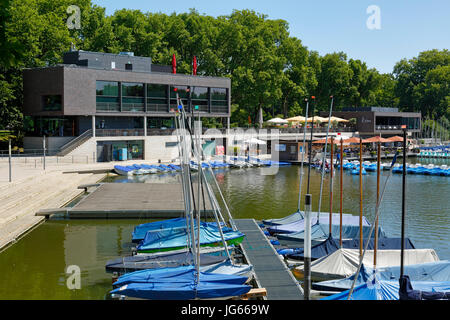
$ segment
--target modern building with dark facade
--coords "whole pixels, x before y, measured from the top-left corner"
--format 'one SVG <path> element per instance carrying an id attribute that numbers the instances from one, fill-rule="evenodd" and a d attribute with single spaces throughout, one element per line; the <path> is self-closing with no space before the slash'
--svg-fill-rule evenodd
<path id="1" fill-rule="evenodd" d="M 333 116 L 349 120 L 353 118 L 357 119 L 356 130 L 363 136 L 371 136 L 375 135 L 392 136 L 402 134 L 402 125 L 406 125 L 409 133 L 412 135 L 421 132 L 421 113 L 405 112 L 399 112 L 398 108 L 370 107 L 359 107 L 357 108 L 345 108 L 341 111 L 332 112 Z M 322 112 L 320 116 L 328 117 L 327 112 Z"/>
<path id="2" fill-rule="evenodd" d="M 128 159 L 144 159 L 149 145 L 148 137 L 154 135 L 169 135 L 165 132 L 174 127 L 173 110 L 177 108 L 176 94 L 177 92 L 189 114 L 196 105 L 195 116 L 219 118 L 225 126 L 229 126 L 231 98 L 231 80 L 227 78 L 198 76 L 172 73 L 172 66 L 153 65 L 150 57 L 138 57 L 130 53 L 112 54 L 81 51 L 72 51 L 65 54 L 63 64 L 50 67 L 27 69 L 23 73 L 24 101 L 24 114 L 28 128 L 24 144 L 27 149 L 41 148 L 42 136 L 48 137 L 48 148 L 64 153 L 70 152 L 86 140 L 93 138 L 95 146 L 91 145 L 92 152 L 96 152 L 98 161 L 114 160 L 115 150 L 128 148 Z"/>

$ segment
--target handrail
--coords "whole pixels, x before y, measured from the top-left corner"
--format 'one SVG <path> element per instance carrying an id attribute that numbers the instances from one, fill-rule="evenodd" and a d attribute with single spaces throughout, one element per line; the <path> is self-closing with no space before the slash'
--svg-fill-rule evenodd
<path id="1" fill-rule="evenodd" d="M 75 145 L 80 142 L 84 142 L 87 139 L 93 136 L 93 131 L 92 129 L 88 129 L 88 130 L 84 132 L 79 136 L 71 140 L 59 148 L 58 154 L 63 153 L 73 145 Z"/>

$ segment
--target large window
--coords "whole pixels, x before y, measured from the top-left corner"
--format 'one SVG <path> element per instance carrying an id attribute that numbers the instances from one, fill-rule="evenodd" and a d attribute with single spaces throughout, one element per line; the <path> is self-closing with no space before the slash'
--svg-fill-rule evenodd
<path id="1" fill-rule="evenodd" d="M 122 82 L 122 111 L 129 112 L 144 112 L 144 85 L 141 83 L 128 83 Z"/>
<path id="2" fill-rule="evenodd" d="M 211 112 L 214 113 L 228 113 L 228 102 L 227 89 L 225 88 L 211 88 Z"/>
<path id="3" fill-rule="evenodd" d="M 209 99 L 209 91 L 207 87 L 193 87 L 192 89 L 192 93 L 191 97 L 192 101 L 192 107 L 195 108 L 195 106 L 199 106 L 198 111 L 203 112 L 208 112 L 209 110 L 209 105 L 208 107 Z"/>
<path id="4" fill-rule="evenodd" d="M 119 92 L 119 83 L 110 81 L 96 81 L 96 107 L 97 111 L 120 111 Z"/>
<path id="5" fill-rule="evenodd" d="M 43 110 L 46 111 L 61 111 L 62 109 L 62 99 L 61 95 L 45 95 L 43 96 L 42 97 L 42 102 Z"/>
<path id="6" fill-rule="evenodd" d="M 170 108 L 176 109 L 178 106 L 177 99 L 176 101 L 177 93 L 178 93 L 180 99 L 181 99 L 186 111 L 190 113 L 190 108 L 189 104 L 190 100 L 190 90 L 188 86 L 171 86 L 170 89 Z"/>
<path id="7" fill-rule="evenodd" d="M 169 104 L 168 93 L 168 85 L 154 84 L 147 84 L 147 112 L 167 112 Z"/>

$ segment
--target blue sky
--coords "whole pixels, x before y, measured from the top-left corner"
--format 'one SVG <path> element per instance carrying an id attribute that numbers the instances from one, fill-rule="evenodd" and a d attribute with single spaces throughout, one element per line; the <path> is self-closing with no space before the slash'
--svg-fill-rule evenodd
<path id="1" fill-rule="evenodd" d="M 342 51 L 347 53 L 348 58 L 359 59 L 366 62 L 369 68 L 375 68 L 382 72 L 391 72 L 396 62 L 404 58 L 409 59 L 418 55 L 421 51 L 433 49 L 448 49 L 450 41 L 450 0 L 308 0 L 270 0 L 228 0 L 224 1 L 202 0 L 183 1 L 179 0 L 162 1 L 146 0 L 92 0 L 93 3 L 106 8 L 107 15 L 112 15 L 114 11 L 122 8 L 139 9 L 144 12 L 180 13 L 185 12 L 194 7 L 199 13 L 214 16 L 227 15 L 231 13 L 233 9 L 249 9 L 268 15 L 269 19 L 285 19 L 289 24 L 290 35 L 301 39 L 303 44 L 311 50 L 317 51 L 322 55 L 333 52 Z M 381 30 L 368 30 L 366 22 L 370 16 L 365 10 L 371 5 L 379 6 L 381 21 Z"/>

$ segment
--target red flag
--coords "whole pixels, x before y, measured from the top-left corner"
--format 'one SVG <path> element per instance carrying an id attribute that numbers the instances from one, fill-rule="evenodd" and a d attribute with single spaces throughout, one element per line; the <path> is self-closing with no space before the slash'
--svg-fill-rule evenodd
<path id="1" fill-rule="evenodd" d="M 175 54 L 173 54 L 172 61 L 172 73 L 175 74 L 176 74 L 176 58 Z"/>
<path id="2" fill-rule="evenodd" d="M 196 56 L 194 56 L 193 61 L 193 75 L 197 75 L 197 61 Z"/>

